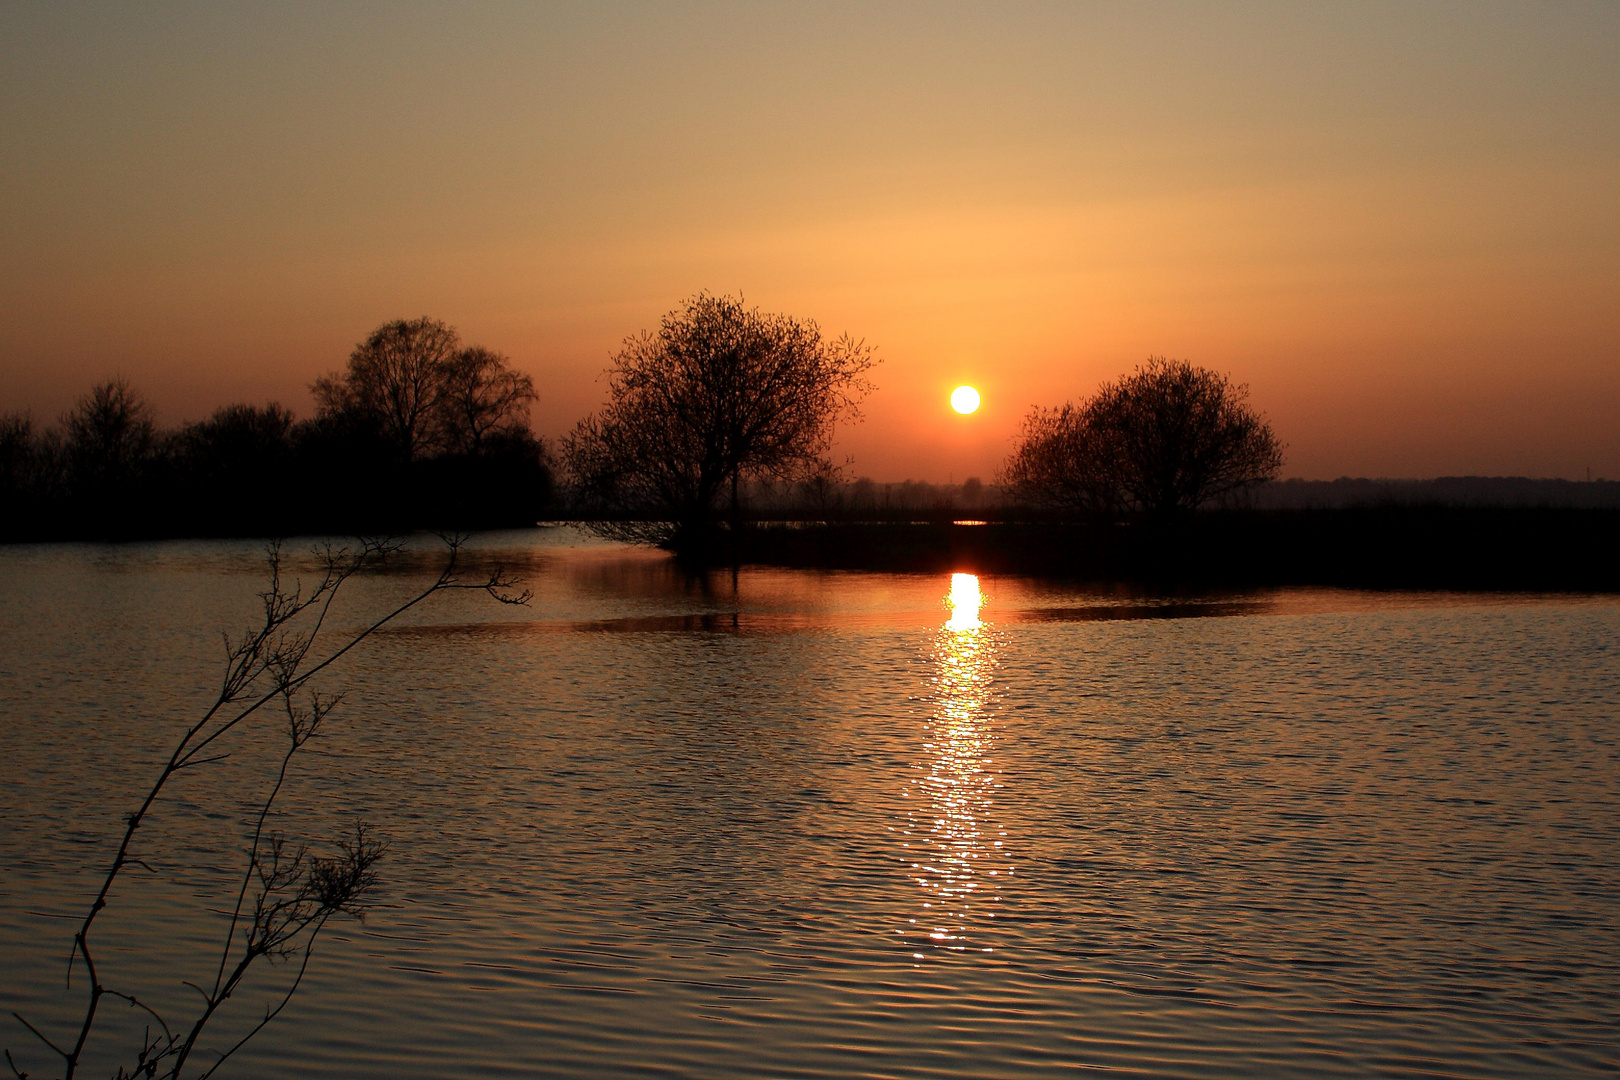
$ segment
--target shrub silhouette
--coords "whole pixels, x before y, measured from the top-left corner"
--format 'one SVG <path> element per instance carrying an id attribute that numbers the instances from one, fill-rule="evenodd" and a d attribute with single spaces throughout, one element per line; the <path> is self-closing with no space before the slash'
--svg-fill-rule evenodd
<path id="1" fill-rule="evenodd" d="M 1033 504 L 1089 513 L 1132 511 L 1155 517 L 1174 516 L 1275 478 L 1283 463 L 1282 446 L 1266 421 L 1246 404 L 1247 389 L 1221 374 L 1183 361 L 1154 357 L 1128 376 L 1102 386 L 1094 397 L 1080 405 L 1066 404 L 1057 410 L 1036 409 L 1026 418 L 1021 438 L 1004 467 L 1002 481 L 1016 497 Z"/>

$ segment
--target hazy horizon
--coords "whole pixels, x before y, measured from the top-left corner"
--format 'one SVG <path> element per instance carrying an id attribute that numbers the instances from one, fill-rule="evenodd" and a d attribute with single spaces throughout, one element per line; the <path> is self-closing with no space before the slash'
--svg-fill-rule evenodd
<path id="1" fill-rule="evenodd" d="M 309 416 L 308 386 L 382 321 L 430 314 L 510 358 L 537 381 L 536 431 L 554 439 L 604 399 L 602 371 L 620 342 L 700 290 L 731 293 L 875 343 L 882 358 L 863 424 L 843 431 L 836 455 L 878 481 L 991 479 L 1027 409 L 1079 398 L 1157 353 L 1231 373 L 1289 446 L 1284 477 L 1620 476 L 1620 177 L 1620 8 L 1603 4 L 1088 6 L 1032 3 L 992 9 L 937 5 L 531 9 L 518 5 L 241 8 L 14 4 L 0 12 L 0 202 L 8 242 L 0 253 L 0 406 L 52 420 L 101 378 L 126 376 L 172 425 L 230 402 L 275 400 Z M 957 418 L 945 398 L 958 382 L 984 391 L 980 413 Z"/>

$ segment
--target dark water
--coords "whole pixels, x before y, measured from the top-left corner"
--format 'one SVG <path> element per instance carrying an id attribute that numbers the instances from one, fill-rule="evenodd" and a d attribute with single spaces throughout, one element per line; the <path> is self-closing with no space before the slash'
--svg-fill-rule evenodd
<path id="1" fill-rule="evenodd" d="M 1294 591 L 1149 599 L 990 578 L 950 578 L 756 571 L 688 582 L 655 555 L 593 545 L 556 531 L 488 537 L 482 546 L 519 568 L 538 595 L 528 611 L 452 596 L 371 643 L 328 687 L 349 690 L 339 727 L 299 766 L 279 827 L 315 836 L 362 815 L 391 839 L 383 904 L 364 922 L 333 923 L 294 1005 L 229 1066 L 231 1075 L 260 1077 L 621 1076 L 1047 1076 L 1088 1068 L 1149 1076 L 1533 1076 L 1613 1074 L 1620 1066 L 1620 605 L 1613 598 L 1416 596 Z M 0 1004 L 63 1030 L 78 994 L 63 987 L 72 913 L 82 910 L 133 796 L 216 680 L 220 631 L 246 624 L 263 566 L 252 544 L 0 549 Z M 115 983 L 178 1012 L 201 972 L 266 758 L 251 736 L 231 759 L 180 784 L 142 848 L 156 872 L 131 875 L 110 910 L 102 946 Z M 350 626 L 428 572 L 427 562 L 361 581 L 344 616 Z M 44 1068 L 20 1026 L 0 1040 Z M 263 1005 L 252 996 L 236 1004 L 238 1026 Z"/>

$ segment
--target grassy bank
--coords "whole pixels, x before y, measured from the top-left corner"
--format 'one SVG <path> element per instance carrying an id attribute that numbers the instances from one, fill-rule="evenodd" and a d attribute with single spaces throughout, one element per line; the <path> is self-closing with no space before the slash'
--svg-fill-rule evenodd
<path id="1" fill-rule="evenodd" d="M 741 534 L 734 555 L 738 562 L 781 566 L 900 571 L 1009 573 L 1097 580 L 1117 580 L 1186 585 L 1326 585 L 1360 587 L 1489 590 L 1620 591 L 1620 511 L 1604 510 L 1385 507 L 1329 510 L 1208 512 L 1170 523 L 835 524 L 753 528 Z"/>

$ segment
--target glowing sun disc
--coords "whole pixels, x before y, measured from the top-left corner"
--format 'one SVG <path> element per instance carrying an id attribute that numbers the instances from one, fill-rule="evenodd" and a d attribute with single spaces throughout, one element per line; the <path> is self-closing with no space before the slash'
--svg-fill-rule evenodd
<path id="1" fill-rule="evenodd" d="M 967 385 L 958 386 L 952 393 L 950 399 L 952 407 L 958 412 L 965 415 L 975 412 L 981 404 L 981 396 L 974 387 Z"/>

